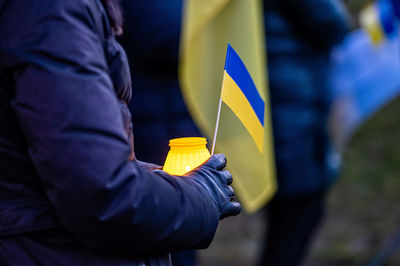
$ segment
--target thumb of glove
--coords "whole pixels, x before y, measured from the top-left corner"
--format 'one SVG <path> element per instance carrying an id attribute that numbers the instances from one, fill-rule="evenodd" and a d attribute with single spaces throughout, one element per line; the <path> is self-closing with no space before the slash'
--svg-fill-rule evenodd
<path id="1" fill-rule="evenodd" d="M 224 154 L 215 154 L 209 158 L 202 166 L 206 166 L 217 170 L 221 170 L 225 167 L 227 162 L 226 158 Z"/>
<path id="2" fill-rule="evenodd" d="M 234 216 L 238 215 L 241 211 L 241 206 L 239 202 L 227 202 L 229 203 L 225 203 L 221 208 L 221 213 L 220 218 L 221 220 L 225 218 L 230 216 Z"/>

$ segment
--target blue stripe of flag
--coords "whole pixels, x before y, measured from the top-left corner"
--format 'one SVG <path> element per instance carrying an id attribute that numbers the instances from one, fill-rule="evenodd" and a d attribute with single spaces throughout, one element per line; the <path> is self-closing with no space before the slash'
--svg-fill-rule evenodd
<path id="1" fill-rule="evenodd" d="M 262 126 L 264 126 L 264 121 L 265 103 L 258 92 L 254 83 L 250 75 L 245 66 L 238 55 L 230 45 L 229 43 L 228 46 L 227 55 L 225 65 L 225 69 L 241 90 L 249 102 L 257 116 Z"/>

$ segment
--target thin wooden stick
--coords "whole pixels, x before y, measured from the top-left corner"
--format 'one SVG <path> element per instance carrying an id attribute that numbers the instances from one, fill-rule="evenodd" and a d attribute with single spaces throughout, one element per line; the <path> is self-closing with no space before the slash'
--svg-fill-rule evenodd
<path id="1" fill-rule="evenodd" d="M 216 140 L 218 131 L 220 116 L 222 101 L 222 94 L 224 86 L 226 75 L 226 74 L 224 71 L 220 96 L 218 109 L 217 114 L 216 124 L 214 134 L 213 140 L 212 149 L 211 155 L 214 155 Z"/>
<path id="2" fill-rule="evenodd" d="M 213 140 L 212 149 L 211 155 L 215 154 L 214 153 L 215 146 L 216 140 L 219 124 L 220 115 L 222 102 L 222 98 L 220 96 L 218 109 L 216 123 L 214 134 Z"/>

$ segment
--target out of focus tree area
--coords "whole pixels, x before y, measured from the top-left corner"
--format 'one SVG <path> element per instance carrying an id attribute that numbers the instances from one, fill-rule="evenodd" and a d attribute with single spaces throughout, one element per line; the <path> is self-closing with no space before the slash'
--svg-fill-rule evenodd
<path id="1" fill-rule="evenodd" d="M 328 203 L 328 212 L 323 225 L 315 242 L 307 265 L 364 265 L 374 257 L 381 249 L 386 247 L 394 252 L 385 265 L 400 265 L 400 246 L 387 247 L 397 238 L 400 231 L 400 124 L 400 99 L 396 99 L 366 122 L 354 136 L 343 158 L 343 170 L 338 182 L 331 191 Z"/>
<path id="2" fill-rule="evenodd" d="M 389 255 L 385 265 L 400 265 L 400 244 L 390 246 L 400 234 L 400 99 L 396 99 L 375 114 L 361 126 L 352 139 L 343 155 L 343 168 L 339 179 L 330 192 L 327 203 L 328 207 L 324 222 L 314 242 L 305 265 L 310 266 L 332 266 L 365 265 L 385 248 L 395 253 Z M 261 239 L 264 228 L 263 219 L 263 213 L 253 215 L 241 214 L 236 218 L 232 218 L 222 222 L 217 233 L 215 240 L 209 249 L 200 253 L 200 265 L 255 265 Z M 370 2 L 370 0 L 345 0 L 347 5 L 356 23 L 360 9 Z"/>

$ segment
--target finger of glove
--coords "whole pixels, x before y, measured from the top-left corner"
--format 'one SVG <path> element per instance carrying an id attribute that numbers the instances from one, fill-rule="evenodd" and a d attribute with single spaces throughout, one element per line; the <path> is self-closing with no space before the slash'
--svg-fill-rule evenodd
<path id="1" fill-rule="evenodd" d="M 222 170 L 226 165 L 227 161 L 225 155 L 221 154 L 215 154 L 209 158 L 203 165 L 206 166 L 219 170 Z"/>
<path id="2" fill-rule="evenodd" d="M 233 181 L 233 179 L 231 174 L 228 170 L 225 170 L 221 171 L 221 174 L 224 180 L 227 185 L 231 185 Z"/>
<path id="3" fill-rule="evenodd" d="M 238 215 L 241 211 L 241 207 L 240 203 L 236 202 L 230 202 L 225 204 L 221 207 L 221 211 L 220 220 L 230 216 L 234 216 Z"/>
<path id="4" fill-rule="evenodd" d="M 230 201 L 232 201 L 235 197 L 233 188 L 231 186 L 227 186 L 227 195 Z"/>

